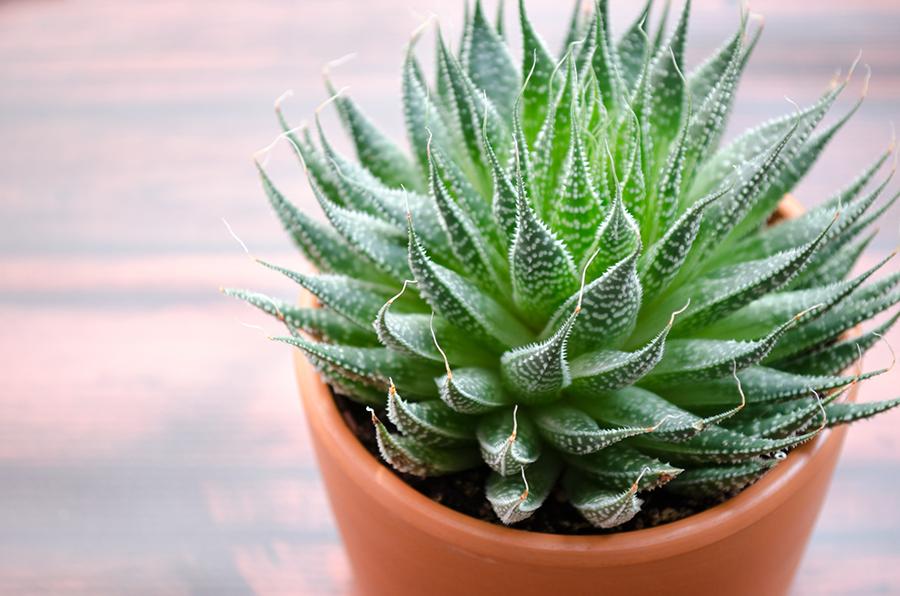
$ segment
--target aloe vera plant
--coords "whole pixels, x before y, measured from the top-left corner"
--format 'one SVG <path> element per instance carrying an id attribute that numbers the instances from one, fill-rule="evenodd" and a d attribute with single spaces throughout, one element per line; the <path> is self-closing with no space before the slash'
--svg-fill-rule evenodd
<path id="1" fill-rule="evenodd" d="M 669 33 L 663 19 L 651 34 L 647 6 L 619 40 L 611 37 L 605 0 L 588 13 L 576 8 L 561 56 L 553 56 L 519 4 L 523 60 L 513 60 L 499 24 L 492 24 L 477 0 L 454 52 L 438 30 L 434 81 L 428 82 L 416 57 L 417 35 L 410 41 L 402 70 L 402 102 L 411 151 L 407 152 L 382 133 L 346 93 L 332 99 L 356 151 L 355 161 L 333 149 L 318 121 L 315 130 L 291 128 L 278 110 L 284 133 L 299 156 L 327 222 L 323 223 L 288 202 L 258 163 L 263 187 L 284 227 L 319 274 L 306 274 L 265 263 L 318 297 L 321 308 L 306 308 L 248 291 L 226 290 L 284 322 L 290 334 L 277 339 L 302 350 L 336 391 L 370 407 L 381 455 L 396 470 L 425 477 L 488 466 L 486 497 L 503 524 L 532 516 L 556 486 L 591 524 L 606 529 L 627 522 L 640 510 L 642 493 L 656 489 L 700 499 L 735 493 L 777 465 L 785 453 L 831 426 L 868 417 L 898 405 L 900 399 L 856 404 L 841 399 L 851 385 L 885 371 L 844 373 L 899 316 L 855 337 L 846 332 L 897 304 L 897 274 L 872 278 L 883 262 L 857 276 L 849 275 L 870 238 L 867 229 L 898 196 L 878 201 L 894 172 L 875 182 L 893 148 L 876 156 L 869 168 L 819 206 L 792 220 L 767 226 L 772 213 L 860 104 L 825 128 L 820 124 L 851 78 L 836 80 L 815 103 L 762 124 L 719 146 L 742 72 L 759 35 L 743 14 L 738 29 L 711 57 L 685 75 L 684 56 L 691 2 L 686 2 Z"/>

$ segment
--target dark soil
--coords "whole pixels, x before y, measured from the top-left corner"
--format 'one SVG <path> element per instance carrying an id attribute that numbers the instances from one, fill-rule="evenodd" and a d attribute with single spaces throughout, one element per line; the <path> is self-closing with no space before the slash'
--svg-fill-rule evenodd
<path id="1" fill-rule="evenodd" d="M 687 502 L 663 491 L 642 492 L 641 498 L 645 500 L 641 510 L 630 522 L 609 530 L 604 530 L 593 527 L 569 504 L 562 489 L 558 486 L 536 513 L 513 527 L 534 532 L 575 535 L 596 534 L 606 534 L 652 527 L 678 520 L 718 504 L 732 495 L 726 495 L 716 502 L 702 503 Z M 407 484 L 434 501 L 472 517 L 497 524 L 501 524 L 484 495 L 484 485 L 489 470 L 485 467 L 438 477 L 423 478 L 391 470 Z M 381 461 L 370 416 L 365 407 L 341 395 L 334 395 L 335 402 L 347 425 L 368 451 Z M 384 412 L 376 412 L 385 421 Z"/>

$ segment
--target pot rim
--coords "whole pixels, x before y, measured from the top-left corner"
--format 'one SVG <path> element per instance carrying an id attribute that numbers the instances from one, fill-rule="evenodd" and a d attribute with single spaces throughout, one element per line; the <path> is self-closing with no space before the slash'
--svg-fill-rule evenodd
<path id="1" fill-rule="evenodd" d="M 605 535 L 564 535 L 534 532 L 502 526 L 472 517 L 435 502 L 410 486 L 368 451 L 348 427 L 336 405 L 330 389 L 301 352 L 297 349 L 293 356 L 301 394 L 311 431 L 321 443 L 344 468 L 343 472 L 355 482 L 362 498 L 376 501 L 384 508 L 395 509 L 402 503 L 404 521 L 453 547 L 494 559 L 520 560 L 530 565 L 538 564 L 574 567 L 627 565 L 678 555 L 724 539 L 759 520 L 790 498 L 816 471 L 810 462 L 825 453 L 839 449 L 846 429 L 842 427 L 825 430 L 809 442 L 792 451 L 786 459 L 754 484 L 723 503 L 676 521 L 649 528 Z M 782 201 L 779 215 L 792 217 L 803 207 Z M 315 306 L 315 299 L 305 291 L 300 299 L 304 306 Z M 853 385 L 847 399 L 855 401 L 859 385 Z"/>

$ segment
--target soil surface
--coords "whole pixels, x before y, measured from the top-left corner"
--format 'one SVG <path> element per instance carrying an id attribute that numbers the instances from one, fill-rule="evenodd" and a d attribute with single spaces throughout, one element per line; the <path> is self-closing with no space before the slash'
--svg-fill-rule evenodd
<path id="1" fill-rule="evenodd" d="M 687 502 L 661 490 L 641 493 L 641 498 L 645 500 L 641 510 L 630 522 L 606 531 L 593 527 L 569 504 L 562 489 L 557 487 L 535 514 L 513 526 L 519 529 L 536 532 L 571 535 L 606 534 L 652 527 L 681 519 L 722 502 L 733 495 L 724 495 L 716 501 L 703 503 Z M 424 478 L 398 472 L 386 466 L 407 484 L 434 501 L 475 518 L 502 525 L 484 495 L 485 481 L 489 471 L 485 467 L 443 476 Z M 368 451 L 381 461 L 370 415 L 363 406 L 341 395 L 334 395 L 335 402 L 347 425 Z M 377 415 L 388 425 L 386 413 L 375 411 Z"/>

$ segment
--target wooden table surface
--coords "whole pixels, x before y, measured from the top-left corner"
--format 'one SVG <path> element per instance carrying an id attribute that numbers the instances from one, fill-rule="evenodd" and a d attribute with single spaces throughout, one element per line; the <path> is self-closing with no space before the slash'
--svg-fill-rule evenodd
<path id="1" fill-rule="evenodd" d="M 296 90 L 284 109 L 299 124 L 325 96 L 318 79 L 321 64 L 354 50 L 359 56 L 334 74 L 386 128 L 400 134 L 399 69 L 407 34 L 432 11 L 439 14 L 455 39 L 461 7 L 459 0 L 305 1 L 301 3 L 243 2 L 0 2 L 0 333 L 0 594 L 147 594 L 346 593 L 350 575 L 316 470 L 293 383 L 289 352 L 244 322 L 274 331 L 275 325 L 217 294 L 218 285 L 246 286 L 290 297 L 296 290 L 249 261 L 220 222 L 225 217 L 255 255 L 302 268 L 265 203 L 249 157 L 277 134 L 270 103 L 288 87 Z M 890 120 L 900 118 L 900 5 L 894 0 L 851 3 L 760 0 L 751 7 L 767 16 L 766 31 L 745 79 L 733 122 L 737 129 L 791 109 L 784 95 L 802 103 L 813 100 L 839 66 L 846 69 L 860 47 L 874 74 L 867 103 L 797 193 L 812 204 L 846 181 L 890 141 Z M 830 495 L 795 585 L 796 594 L 900 592 L 900 411 L 853 427 Z M 737 2 L 697 1 L 689 58 L 694 60 L 726 37 L 737 23 Z M 272 156 L 271 173 L 291 198 L 310 207 L 313 201 L 298 168 L 282 145 Z M 532 15 L 556 46 L 568 13 L 568 2 L 530 0 Z M 896 246 L 898 212 L 889 213 L 865 263 L 870 264 Z M 863 400 L 897 396 L 900 374 L 896 370 L 863 386 Z M 618 25 L 635 11 L 625 0 L 612 3 Z M 868 358 L 867 368 L 885 365 L 890 357 L 882 345 Z M 862 85 L 859 75 L 838 109 L 847 109 Z M 896 330 L 887 339 L 900 346 Z"/>

